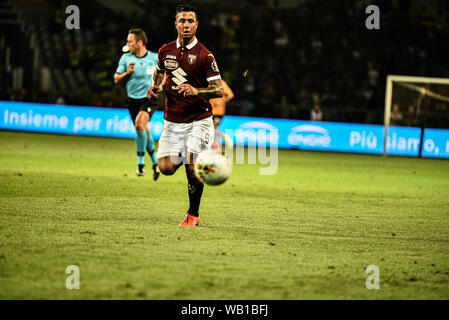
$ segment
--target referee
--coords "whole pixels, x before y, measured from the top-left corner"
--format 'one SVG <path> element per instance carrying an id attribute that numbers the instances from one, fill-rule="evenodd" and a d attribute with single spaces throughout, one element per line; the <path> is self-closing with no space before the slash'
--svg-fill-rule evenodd
<path id="1" fill-rule="evenodd" d="M 144 176 L 145 172 L 145 163 L 144 158 L 146 150 L 149 154 L 153 165 L 153 180 L 158 180 L 160 173 L 157 163 L 154 141 L 151 136 L 148 127 L 148 123 L 157 106 L 157 100 L 148 100 L 147 91 L 151 85 L 153 72 L 157 64 L 158 54 L 147 50 L 146 47 L 148 40 L 146 34 L 142 29 L 135 28 L 128 31 L 127 44 L 129 52 L 124 53 L 119 60 L 118 66 L 114 75 L 114 82 L 116 84 L 125 79 L 128 99 L 128 109 L 136 130 L 137 170 L 136 172 L 137 176 Z"/>

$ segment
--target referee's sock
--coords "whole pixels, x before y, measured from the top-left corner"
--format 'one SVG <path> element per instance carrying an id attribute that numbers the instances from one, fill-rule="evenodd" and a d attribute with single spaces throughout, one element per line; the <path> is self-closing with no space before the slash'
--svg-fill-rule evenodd
<path id="1" fill-rule="evenodd" d="M 144 164 L 144 160 L 145 152 L 147 145 L 147 135 L 145 130 L 141 131 L 138 131 L 136 137 L 136 147 L 138 158 L 137 164 L 139 165 L 143 165 Z"/>
<path id="2" fill-rule="evenodd" d="M 194 179 L 189 179 L 188 184 L 189 204 L 190 204 L 189 208 L 188 213 L 194 216 L 199 216 L 199 213 L 198 213 L 204 186 L 204 184 L 195 179 L 195 181 L 192 180 Z"/>
<path id="3" fill-rule="evenodd" d="M 147 143 L 146 148 L 150 156 L 151 160 L 153 164 L 153 166 L 157 165 L 157 159 L 155 150 L 155 146 L 154 141 L 150 133 L 150 135 L 147 140 Z"/>

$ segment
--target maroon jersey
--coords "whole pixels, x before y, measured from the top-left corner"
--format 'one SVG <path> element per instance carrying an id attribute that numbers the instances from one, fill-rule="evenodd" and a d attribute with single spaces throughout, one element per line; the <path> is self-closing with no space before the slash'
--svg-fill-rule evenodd
<path id="1" fill-rule="evenodd" d="M 182 48 L 178 40 L 165 44 L 159 49 L 157 70 L 168 73 L 165 88 L 166 97 L 164 119 L 172 122 L 181 123 L 188 123 L 197 120 L 203 119 L 212 115 L 212 108 L 208 99 L 196 96 L 192 96 L 184 97 L 184 95 L 178 93 L 179 85 L 186 83 L 191 85 L 196 88 L 204 88 L 208 87 L 208 81 L 216 80 L 221 78 L 215 59 L 211 52 L 195 38 L 193 42 L 185 47 Z"/>

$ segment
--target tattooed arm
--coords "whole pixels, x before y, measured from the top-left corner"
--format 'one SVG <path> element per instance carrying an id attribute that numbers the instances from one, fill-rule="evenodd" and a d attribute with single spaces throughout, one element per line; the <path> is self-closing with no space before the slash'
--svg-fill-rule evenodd
<path id="1" fill-rule="evenodd" d="M 181 84 L 179 87 L 179 93 L 184 95 L 185 96 L 197 96 L 208 99 L 216 98 L 224 96 L 223 95 L 223 87 L 221 81 L 221 79 L 217 79 L 215 80 L 209 81 L 209 84 L 207 88 L 195 88 L 189 84 Z"/>
<path id="2" fill-rule="evenodd" d="M 148 89 L 147 94 L 148 98 L 150 99 L 153 97 L 157 98 L 158 96 L 157 92 L 158 92 L 162 91 L 162 87 L 165 83 L 166 79 L 165 76 L 165 72 L 160 71 L 156 69 L 155 69 L 153 73 L 152 80 L 152 86 Z"/>
<path id="3" fill-rule="evenodd" d="M 221 79 L 217 79 L 209 82 L 209 84 L 207 88 L 197 88 L 198 96 L 203 97 L 209 99 L 222 97 L 224 92 L 224 90 L 222 84 Z"/>

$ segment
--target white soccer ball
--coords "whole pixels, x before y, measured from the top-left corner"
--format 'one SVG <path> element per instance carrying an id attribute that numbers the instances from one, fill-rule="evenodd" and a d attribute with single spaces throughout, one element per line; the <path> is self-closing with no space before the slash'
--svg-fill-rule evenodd
<path id="1" fill-rule="evenodd" d="M 219 153 L 215 152 L 212 150 L 208 150 L 200 153 L 197 158 L 194 166 L 195 174 L 199 180 L 209 185 L 219 185 L 225 182 L 230 176 L 232 172 L 232 164 L 231 160 Z"/>

